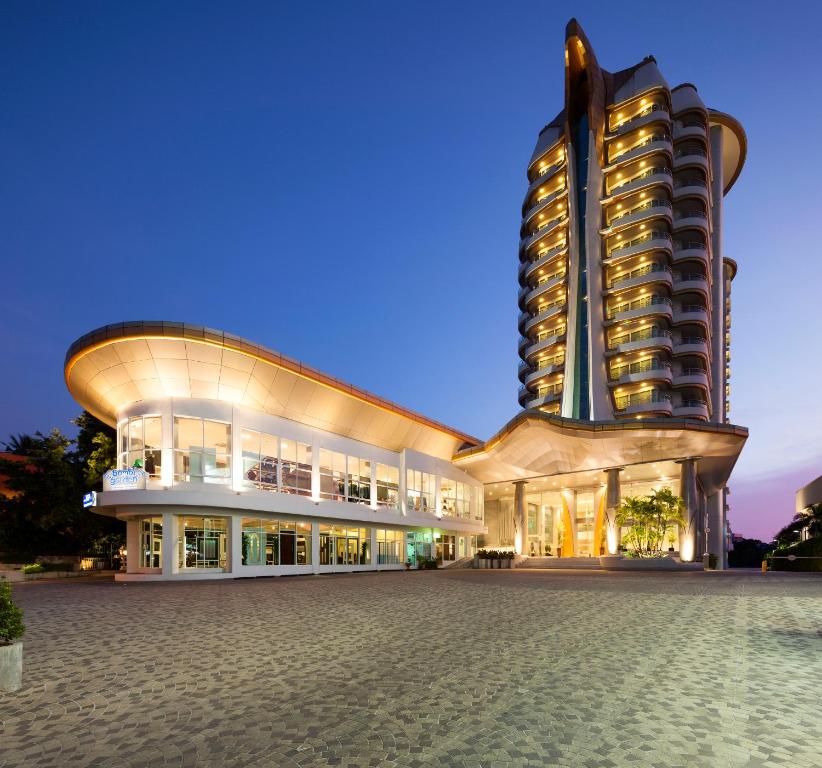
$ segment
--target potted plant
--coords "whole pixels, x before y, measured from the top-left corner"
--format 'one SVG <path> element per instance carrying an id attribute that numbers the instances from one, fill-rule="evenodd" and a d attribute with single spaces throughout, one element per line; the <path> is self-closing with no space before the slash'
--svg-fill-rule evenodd
<path id="1" fill-rule="evenodd" d="M 502 562 L 504 565 L 504 567 L 509 569 L 512 568 L 512 564 L 515 554 L 513 551 L 508 551 L 504 553 L 504 558 Z"/>
<path id="2" fill-rule="evenodd" d="M 24 633 L 25 629 L 22 618 L 22 610 L 15 605 L 12 599 L 11 583 L 5 581 L 0 581 L 0 691 L 11 692 L 18 690 L 22 684 L 22 643 L 19 639 Z"/>

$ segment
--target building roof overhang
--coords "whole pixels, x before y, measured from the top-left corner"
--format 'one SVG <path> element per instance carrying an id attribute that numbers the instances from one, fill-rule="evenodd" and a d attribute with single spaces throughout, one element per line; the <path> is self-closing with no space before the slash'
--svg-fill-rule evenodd
<path id="1" fill-rule="evenodd" d="M 705 491 L 710 494 L 725 486 L 748 435 L 747 428 L 725 424 L 710 424 L 681 419 L 652 419 L 590 422 L 563 418 L 527 409 L 516 416 L 499 432 L 482 445 L 463 448 L 454 455 L 454 464 L 485 483 L 507 482 L 554 475 L 629 466 L 643 463 L 698 458 L 697 471 Z"/>
<path id="2" fill-rule="evenodd" d="M 797 491 L 795 497 L 796 507 L 796 512 L 800 513 L 813 506 L 822 503 L 822 475 Z"/>
<path id="3" fill-rule="evenodd" d="M 162 398 L 198 398 L 220 400 L 298 422 L 395 451 L 407 448 L 448 459 L 462 447 L 480 444 L 479 440 L 257 344 L 227 333 L 200 326 L 164 321 L 138 321 L 107 325 L 81 337 L 70 346 L 65 359 L 65 381 L 70 392 L 80 405 L 108 424 L 114 425 L 121 410 L 134 402 Z"/>
<path id="4" fill-rule="evenodd" d="M 744 129 L 739 121 L 730 115 L 713 109 L 708 109 L 709 122 L 711 126 L 717 125 L 721 128 L 723 136 L 723 155 L 722 159 L 724 188 L 722 194 L 727 194 L 735 183 L 741 172 L 745 162 L 747 153 L 747 138 Z"/>

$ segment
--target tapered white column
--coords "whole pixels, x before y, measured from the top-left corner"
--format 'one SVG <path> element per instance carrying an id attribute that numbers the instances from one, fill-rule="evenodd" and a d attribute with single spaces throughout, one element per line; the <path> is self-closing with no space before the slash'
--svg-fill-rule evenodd
<path id="1" fill-rule="evenodd" d="M 525 497 L 525 487 L 528 481 L 518 481 L 514 483 L 515 491 L 514 501 L 515 545 L 515 552 L 518 554 L 526 554 L 527 530 L 527 511 Z"/>
<path id="2" fill-rule="evenodd" d="M 716 568 L 723 571 L 726 567 L 725 560 L 725 525 L 724 492 L 720 490 L 707 498 L 707 520 L 709 529 L 708 535 L 708 552 L 716 556 Z"/>
<path id="3" fill-rule="evenodd" d="M 696 458 L 690 458 L 678 462 L 680 466 L 680 495 L 684 504 L 685 527 L 680 531 L 680 556 L 683 561 L 691 562 L 696 558 L 697 535 L 699 506 L 698 492 L 696 480 Z"/>
<path id="4" fill-rule="evenodd" d="M 620 474 L 623 468 L 611 468 L 606 471 L 607 480 L 606 489 L 605 509 L 606 543 L 608 555 L 615 555 L 619 552 L 620 536 L 620 530 L 616 520 L 616 513 L 621 501 L 621 495 Z"/>

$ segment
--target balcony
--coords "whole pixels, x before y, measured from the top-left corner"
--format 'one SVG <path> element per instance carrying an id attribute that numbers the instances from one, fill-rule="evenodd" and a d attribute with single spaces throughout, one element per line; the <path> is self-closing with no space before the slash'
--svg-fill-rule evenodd
<path id="1" fill-rule="evenodd" d="M 662 283 L 671 287 L 673 280 L 671 270 L 665 265 L 655 262 L 638 267 L 640 268 L 623 272 L 614 277 L 608 282 L 605 294 L 608 295 L 643 285 L 654 283 Z"/>
<path id="2" fill-rule="evenodd" d="M 675 200 L 687 197 L 699 197 L 707 202 L 709 199 L 709 194 L 707 182 L 700 178 L 691 177 L 687 178 L 678 178 L 674 179 L 673 188 L 673 195 Z"/>
<path id="3" fill-rule="evenodd" d="M 677 356 L 692 355 L 699 355 L 709 362 L 709 346 L 706 338 L 694 336 L 683 336 L 673 344 L 673 354 Z"/>
<path id="4" fill-rule="evenodd" d="M 707 173 L 709 168 L 708 157 L 707 153 L 704 149 L 697 147 L 687 147 L 675 150 L 673 166 L 674 170 L 690 166 L 702 167 Z"/>
<path id="5" fill-rule="evenodd" d="M 684 368 L 674 375 L 671 382 L 674 387 L 699 387 L 709 392 L 710 388 L 710 384 L 707 370 L 700 368 Z"/>
<path id="6" fill-rule="evenodd" d="M 707 301 L 710 299 L 710 287 L 706 276 L 700 273 L 693 272 L 674 274 L 673 281 L 673 290 L 674 294 L 695 292 L 703 294 Z"/>
<path id="7" fill-rule="evenodd" d="M 608 385 L 614 387 L 633 383 L 661 381 L 670 384 L 672 379 L 671 367 L 669 363 L 660 361 L 656 358 L 649 358 L 641 361 L 614 366 L 610 368 Z"/>
<path id="8" fill-rule="evenodd" d="M 704 242 L 694 240 L 690 241 L 675 241 L 673 245 L 673 259 L 675 264 L 689 260 L 697 260 L 703 263 L 707 273 L 709 266 L 709 261 L 707 248 L 707 244 Z"/>
<path id="9" fill-rule="evenodd" d="M 648 327 L 631 332 L 618 334 L 608 339 L 608 346 L 607 355 L 626 354 L 630 352 L 659 349 L 670 351 L 672 347 L 671 333 L 667 330 L 654 327 Z"/>
<path id="10" fill-rule="evenodd" d="M 708 220 L 707 213 L 703 210 L 695 209 L 680 211 L 675 211 L 673 216 L 674 230 L 695 229 L 700 229 L 708 233 Z"/>
<path id="11" fill-rule="evenodd" d="M 567 187 L 564 186 L 559 189 L 547 194 L 535 201 L 531 207 L 527 209 L 523 218 L 523 222 L 527 225 L 535 216 L 559 199 L 567 195 Z"/>
<path id="12" fill-rule="evenodd" d="M 529 361 L 541 352 L 546 352 L 557 345 L 566 341 L 566 331 L 565 327 L 560 327 L 555 333 L 542 339 L 538 339 L 534 341 L 526 337 L 522 338 L 519 343 L 519 355 Z"/>
<path id="13" fill-rule="evenodd" d="M 547 265 L 558 256 L 567 252 L 567 241 L 546 250 L 534 260 L 526 261 L 522 262 L 519 268 L 520 280 L 527 280 L 536 272 Z"/>
<path id="14" fill-rule="evenodd" d="M 608 198 L 620 197 L 646 187 L 662 184 L 669 188 L 672 186 L 672 172 L 670 168 L 660 166 L 648 170 L 638 175 L 626 180 L 619 180 L 616 186 L 612 187 L 608 193 Z"/>
<path id="15" fill-rule="evenodd" d="M 562 384 L 547 388 L 550 390 L 544 394 L 538 393 L 521 393 L 519 399 L 520 404 L 527 408 L 539 408 L 546 405 L 560 402 L 562 397 Z"/>
<path id="16" fill-rule="evenodd" d="M 670 319 L 672 315 L 672 307 L 671 300 L 664 296 L 653 295 L 642 297 L 633 301 L 620 303 L 608 308 L 606 318 L 609 323 L 622 322 L 650 316 L 660 316 Z"/>
<path id="17" fill-rule="evenodd" d="M 555 231 L 558 227 L 563 226 L 567 219 L 567 212 L 555 218 L 541 223 L 532 234 L 522 238 L 520 246 L 521 250 L 527 250 L 536 242 L 550 233 Z"/>
<path id="18" fill-rule="evenodd" d="M 609 226 L 600 230 L 600 234 L 607 235 L 614 233 L 631 225 L 649 219 L 661 217 L 672 221 L 672 203 L 666 199 L 653 199 L 626 211 L 618 213 L 610 222 Z"/>
<path id="19" fill-rule="evenodd" d="M 671 236 L 668 232 L 660 230 L 647 232 L 629 241 L 622 241 L 608 252 L 605 261 L 606 263 L 631 257 L 647 251 L 656 251 L 663 250 L 669 253 L 672 251 L 672 245 Z"/>
<path id="20" fill-rule="evenodd" d="M 670 114 L 664 105 L 654 104 L 643 109 L 631 117 L 615 124 L 611 131 L 611 136 L 621 135 L 631 130 L 659 121 L 668 123 L 670 120 Z"/>
<path id="21" fill-rule="evenodd" d="M 529 184 L 526 196 L 530 195 L 536 188 L 550 180 L 554 176 L 565 167 L 565 155 L 561 159 L 551 164 L 547 164 L 543 167 L 537 167 L 533 172 L 534 174 L 533 179 Z"/>
<path id="22" fill-rule="evenodd" d="M 657 152 L 665 152 L 671 156 L 673 146 L 670 135 L 664 134 L 657 134 L 646 138 L 642 141 L 630 148 L 613 155 L 605 169 L 606 173 L 626 163 L 652 153 Z"/>
<path id="23" fill-rule="evenodd" d="M 654 389 L 650 389 L 627 395 L 616 395 L 615 404 L 619 415 L 629 415 L 653 413 L 665 415 L 670 415 L 672 410 L 671 397 L 669 393 Z"/>
<path id="24" fill-rule="evenodd" d="M 699 400 L 686 400 L 672 408 L 672 415 L 679 418 L 706 420 L 710 417 L 707 402 Z"/>
<path id="25" fill-rule="evenodd" d="M 532 386 L 534 383 L 543 378 L 555 374 L 564 372 L 564 356 L 557 355 L 537 369 L 526 375 L 522 381 L 523 386 L 527 388 Z M 535 361 L 535 365 L 539 365 L 539 361 Z"/>
<path id="26" fill-rule="evenodd" d="M 707 331 L 709 328 L 709 315 L 706 307 L 698 304 L 685 304 L 674 308 L 672 321 L 676 325 L 695 323 L 703 325 Z"/>
<path id="27" fill-rule="evenodd" d="M 551 275 L 540 277 L 540 283 L 534 287 L 526 286 L 520 290 L 519 295 L 520 308 L 524 310 L 540 298 L 559 286 L 566 282 L 566 273 L 564 269 Z"/>
<path id="28" fill-rule="evenodd" d="M 707 127 L 703 122 L 696 120 L 686 120 L 680 121 L 674 121 L 673 126 L 673 134 L 675 139 L 684 139 L 690 137 L 696 137 L 704 139 L 707 133 Z"/>
<path id="29" fill-rule="evenodd" d="M 534 315 L 527 313 L 520 313 L 519 320 L 519 326 L 520 332 L 524 337 L 532 330 L 541 324 L 551 319 L 556 317 L 565 311 L 567 304 L 566 297 L 545 306 L 538 314 Z"/>

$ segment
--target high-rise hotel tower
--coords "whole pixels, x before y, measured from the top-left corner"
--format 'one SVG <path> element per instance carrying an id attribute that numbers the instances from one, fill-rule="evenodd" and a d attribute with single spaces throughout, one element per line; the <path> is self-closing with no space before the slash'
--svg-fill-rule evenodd
<path id="1" fill-rule="evenodd" d="M 668 416 L 725 423 L 729 409 L 730 345 L 730 288 L 737 266 L 722 250 L 722 202 L 741 171 L 746 151 L 745 133 L 736 119 L 706 106 L 691 83 L 670 88 L 652 57 L 614 74 L 601 69 L 582 28 L 572 19 L 565 32 L 565 107 L 540 133 L 528 170 L 528 186 L 523 205 L 519 259 L 520 405 L 584 421 Z"/>

